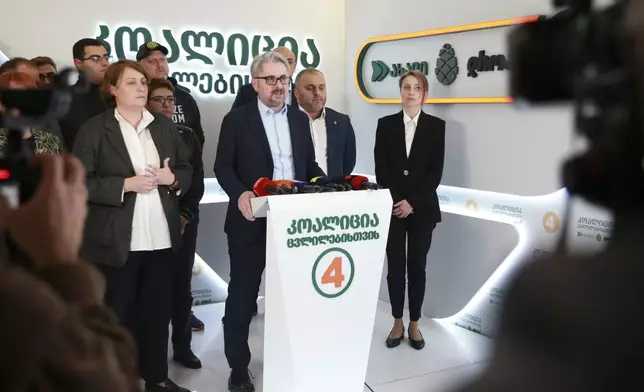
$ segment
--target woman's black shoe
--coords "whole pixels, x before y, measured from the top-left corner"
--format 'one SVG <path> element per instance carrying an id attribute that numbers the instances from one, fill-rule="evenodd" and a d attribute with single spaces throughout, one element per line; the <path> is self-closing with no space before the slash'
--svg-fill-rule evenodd
<path id="1" fill-rule="evenodd" d="M 408 333 L 410 345 L 411 347 L 417 350 L 422 350 L 425 346 L 425 341 L 423 336 L 421 332 L 419 331 L 420 336 L 421 334 L 421 340 L 413 340 L 411 337 L 411 335 L 408 329 Z"/>
<path id="2" fill-rule="evenodd" d="M 400 345 L 401 342 L 404 338 L 404 329 L 403 327 L 403 332 L 400 337 L 396 338 L 392 338 L 390 333 L 386 340 L 386 346 L 389 348 L 394 348 Z"/>

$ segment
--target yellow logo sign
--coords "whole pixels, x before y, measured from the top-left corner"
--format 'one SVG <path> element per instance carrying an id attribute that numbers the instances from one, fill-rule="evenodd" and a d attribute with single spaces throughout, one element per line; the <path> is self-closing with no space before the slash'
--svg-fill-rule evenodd
<path id="1" fill-rule="evenodd" d="M 194 263 L 192 271 L 192 277 L 200 275 L 202 273 L 203 269 L 202 261 L 200 259 L 196 258 Z"/>
<path id="2" fill-rule="evenodd" d="M 557 232 L 560 226 L 560 221 L 558 215 L 555 213 L 550 211 L 545 214 L 544 215 L 542 220 L 543 228 L 544 228 L 546 232 L 551 233 L 551 234 Z"/>
<path id="3" fill-rule="evenodd" d="M 160 45 L 158 43 L 153 41 L 150 41 L 146 43 L 146 47 L 151 50 L 154 49 Z"/>
<path id="4" fill-rule="evenodd" d="M 465 205 L 465 207 L 466 209 L 471 210 L 476 213 L 478 212 L 478 205 L 476 201 L 472 199 L 468 199 Z"/>

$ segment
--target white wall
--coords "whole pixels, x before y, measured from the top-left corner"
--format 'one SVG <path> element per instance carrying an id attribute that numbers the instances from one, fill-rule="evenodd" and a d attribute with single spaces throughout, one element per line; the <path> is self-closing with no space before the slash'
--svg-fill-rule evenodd
<path id="1" fill-rule="evenodd" d="M 571 128 L 572 114 L 565 108 L 554 108 L 519 111 L 510 105 L 498 104 L 426 105 L 426 111 L 447 121 L 446 158 L 442 184 L 522 195 L 539 195 L 552 192 L 560 188 L 559 165 L 569 149 L 573 132 Z M 382 0 L 347 0 L 347 65 L 347 110 L 356 128 L 358 143 L 358 161 L 356 171 L 373 173 L 373 145 L 377 118 L 401 110 L 399 105 L 369 104 L 358 95 L 353 78 L 354 62 L 358 49 L 366 39 L 377 36 L 425 30 L 550 12 L 550 0 L 525 0 L 519 1 L 497 0 L 457 0 L 447 1 L 403 0 L 395 4 Z M 437 227 L 428 259 L 427 276 L 427 291 L 424 312 L 426 316 L 439 317 L 448 316 L 460 310 L 503 259 L 517 243 L 517 236 L 513 228 L 499 224 L 443 214 L 443 223 Z M 436 54 L 418 54 L 420 60 L 425 56 L 434 61 Z M 384 281 L 381 297 L 387 297 Z M 430 78 L 430 90 L 435 82 L 436 78 Z"/>
<path id="2" fill-rule="evenodd" d="M 110 26 L 110 42 L 113 46 L 115 29 L 119 26 L 148 27 L 153 39 L 165 45 L 167 41 L 161 33 L 162 29 L 170 29 L 181 48 L 181 33 L 187 30 L 221 33 L 226 39 L 233 33 L 241 33 L 252 38 L 255 34 L 268 35 L 274 38 L 276 47 L 281 36 L 291 36 L 310 53 L 306 44 L 306 39 L 313 38 L 320 53 L 319 69 L 326 74 L 329 105 L 341 111 L 345 109 L 345 16 L 345 0 L 327 0 L 323 8 L 317 3 L 303 1 L 275 0 L 269 3 L 258 0 L 219 1 L 191 0 L 180 2 L 168 0 L 144 1 L 112 0 L 108 2 L 97 2 L 74 0 L 55 2 L 44 0 L 24 0 L 2 3 L 2 20 L 0 24 L 0 50 L 10 57 L 19 56 L 30 58 L 40 55 L 50 56 L 61 65 L 72 65 L 72 46 L 78 39 L 99 36 L 99 25 Z M 198 252 L 224 279 L 228 279 L 228 259 L 226 241 L 223 231 L 225 205 L 209 205 L 203 207 Z M 205 176 L 214 177 L 213 166 L 221 120 L 230 108 L 235 95 L 202 94 L 195 91 L 206 136 L 204 151 Z M 202 73 L 223 74 L 230 78 L 231 73 L 248 74 L 249 65 L 233 67 L 227 64 L 225 56 L 218 56 L 213 49 L 195 48 L 199 52 L 212 54 L 214 65 L 201 64 L 197 61 L 185 61 L 187 52 L 181 49 L 181 60 L 170 65 L 171 72 L 181 70 Z M 135 51 L 126 53 L 126 58 L 135 59 Z M 237 44 L 237 55 L 241 55 L 241 46 Z M 299 62 L 297 72 L 303 68 Z M 138 45 L 144 42 L 139 38 Z"/>

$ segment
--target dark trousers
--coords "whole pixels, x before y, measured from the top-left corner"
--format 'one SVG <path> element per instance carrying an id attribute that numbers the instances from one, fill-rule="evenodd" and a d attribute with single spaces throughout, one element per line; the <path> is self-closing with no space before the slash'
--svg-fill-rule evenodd
<path id="1" fill-rule="evenodd" d="M 183 243 L 180 249 L 177 251 L 174 277 L 173 292 L 172 319 L 172 341 L 174 353 L 185 354 L 190 350 L 192 331 L 190 326 L 191 312 L 193 300 L 191 289 L 192 270 L 194 265 L 198 231 L 198 218 L 194 218 L 186 227 L 183 236 Z"/>
<path id="2" fill-rule="evenodd" d="M 130 252 L 124 266 L 120 268 L 100 266 L 106 278 L 106 304 L 114 310 L 122 325 L 130 329 L 136 341 L 139 355 L 139 368 L 143 379 L 150 383 L 158 383 L 166 381 L 168 377 L 168 326 L 170 321 L 172 308 L 172 288 L 175 259 L 176 255 L 170 248 L 162 250 Z"/>
<path id="3" fill-rule="evenodd" d="M 224 327 L 224 338 L 225 352 L 230 368 L 234 369 L 244 368 L 249 365 L 251 356 L 248 344 L 249 327 L 252 319 L 251 313 L 256 303 L 258 286 L 265 267 L 266 257 L 266 244 L 265 233 L 262 233 L 257 239 L 251 242 L 240 243 L 228 238 L 230 262 L 230 280 L 228 288 L 228 295 L 225 306 Z"/>
<path id="4" fill-rule="evenodd" d="M 405 299 L 406 276 L 409 283 L 408 288 L 410 321 L 419 321 L 425 293 L 426 277 L 426 267 L 427 255 L 430 249 L 435 223 L 424 221 L 422 216 L 413 214 L 404 219 L 400 219 L 392 215 L 387 245 L 388 274 L 387 279 L 390 301 L 392 308 L 392 314 L 394 318 L 402 318 Z"/>

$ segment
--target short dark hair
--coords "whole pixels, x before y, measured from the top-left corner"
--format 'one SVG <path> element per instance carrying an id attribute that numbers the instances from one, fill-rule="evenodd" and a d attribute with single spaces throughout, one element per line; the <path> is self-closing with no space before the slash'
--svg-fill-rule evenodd
<path id="1" fill-rule="evenodd" d="M 296 88 L 299 87 L 299 86 L 301 79 L 304 75 L 311 74 L 322 74 L 323 76 L 322 72 L 317 69 L 312 67 L 308 67 L 299 72 L 295 79 L 294 84 Z"/>
<path id="2" fill-rule="evenodd" d="M 165 88 L 169 90 L 174 94 L 175 93 L 175 89 L 171 82 L 169 80 L 165 79 L 154 79 L 149 82 L 148 87 L 148 99 L 150 99 L 154 91 L 161 88 Z"/>
<path id="3" fill-rule="evenodd" d="M 89 38 L 85 38 L 76 42 L 73 47 L 73 59 L 84 60 L 85 48 L 89 46 L 95 46 L 93 47 L 100 46 L 105 47 L 103 43 L 97 39 Z"/>
<path id="4" fill-rule="evenodd" d="M 56 71 L 57 67 L 57 66 L 55 62 L 50 57 L 44 56 L 39 56 L 30 60 L 30 61 L 33 65 L 37 67 L 45 65 L 51 65 Z"/>
<path id="5" fill-rule="evenodd" d="M 146 78 L 145 70 L 141 64 L 135 61 L 129 60 L 120 60 L 115 63 L 111 64 L 107 70 L 100 89 L 101 96 L 106 103 L 112 107 L 116 107 L 116 102 L 115 97 L 111 94 L 110 89 L 111 86 L 116 86 L 123 74 L 126 68 L 130 68 L 140 73 Z"/>
<path id="6" fill-rule="evenodd" d="M 28 59 L 21 57 L 15 57 L 5 62 L 0 65 L 0 74 L 9 71 L 13 71 L 17 70 L 17 67 L 23 64 L 31 66 L 33 66 L 33 64 Z"/>

